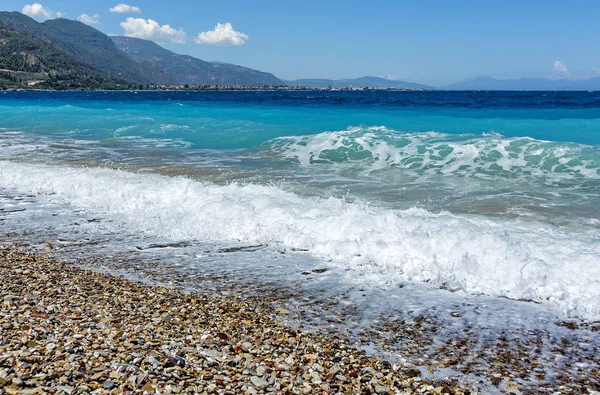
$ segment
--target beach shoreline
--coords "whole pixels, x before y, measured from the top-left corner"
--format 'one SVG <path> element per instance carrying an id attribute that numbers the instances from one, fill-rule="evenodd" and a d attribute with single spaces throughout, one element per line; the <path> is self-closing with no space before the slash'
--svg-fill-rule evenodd
<path id="1" fill-rule="evenodd" d="M 490 359 L 489 373 L 473 385 L 465 385 L 471 366 L 458 368 L 465 359 L 475 360 L 475 355 L 465 355 L 473 345 L 449 343 L 443 355 L 431 356 L 459 369 L 443 377 L 425 373 L 433 367 L 401 363 L 392 358 L 395 342 L 407 342 L 425 351 L 429 337 L 435 333 L 435 324 L 429 317 L 418 323 L 406 322 L 380 321 L 377 328 L 386 334 L 373 341 L 381 346 L 382 353 L 366 353 L 360 341 L 331 326 L 312 330 L 289 324 L 297 313 L 285 309 L 285 292 L 245 295 L 240 289 L 229 295 L 203 294 L 174 287 L 148 284 L 61 261 L 46 254 L 20 248 L 4 243 L 0 249 L 0 280 L 7 285 L 2 291 L 0 358 L 0 386 L 5 394 L 66 393 L 283 393 L 376 393 L 403 394 L 552 393 L 558 392 L 593 393 L 599 389 L 599 377 L 575 377 L 567 371 L 549 382 L 539 375 L 540 387 L 518 385 L 516 379 L 524 374 L 523 363 L 534 366 L 539 362 L 526 359 L 527 339 L 519 346 L 523 352 L 495 349 L 500 355 Z M 447 355 L 455 355 L 456 361 L 447 360 Z M 540 345 L 546 340 L 539 336 Z M 563 347 L 570 347 L 565 339 Z"/>
<path id="2" fill-rule="evenodd" d="M 404 368 L 368 355 L 337 334 L 326 336 L 285 325 L 282 320 L 289 312 L 271 307 L 268 299 L 208 296 L 195 293 L 184 293 L 171 288 L 148 285 L 85 269 L 39 254 L 4 245 L 0 249 L 0 278 L 4 285 L 2 292 L 0 359 L 0 387 L 5 394 L 66 393 L 256 393 L 264 392 L 287 393 L 477 393 L 458 387 L 454 380 L 424 380 L 418 370 Z"/>
<path id="3" fill-rule="evenodd" d="M 30 316 L 39 306 L 43 315 L 54 314 L 53 332 L 83 335 L 112 328 L 113 343 L 131 353 L 146 344 L 144 328 L 151 324 L 153 333 L 164 330 L 179 343 L 181 324 L 187 330 L 198 326 L 195 316 L 187 317 L 188 310 L 196 311 L 204 317 L 199 325 L 216 322 L 216 327 L 201 327 L 189 334 L 195 350 L 186 366 L 197 369 L 188 374 L 192 384 L 186 381 L 150 383 L 163 387 L 145 389 L 163 394 L 168 383 L 174 393 L 181 386 L 194 393 L 216 390 L 251 393 L 258 388 L 250 380 L 258 375 L 254 366 L 248 372 L 215 359 L 214 355 L 238 356 L 243 342 L 273 344 L 273 334 L 265 335 L 261 328 L 298 339 L 292 348 L 287 340 L 272 346 L 281 363 L 293 353 L 297 365 L 278 372 L 289 374 L 287 382 L 263 388 L 284 393 L 377 393 L 377 385 L 381 393 L 427 393 L 429 387 L 450 393 L 593 393 L 600 390 L 600 323 L 566 318 L 547 306 L 485 296 L 464 295 L 408 282 L 397 288 L 368 289 L 364 285 L 342 284 L 345 273 L 333 263 L 305 260 L 303 251 L 276 249 L 261 256 L 273 277 L 244 260 L 267 246 L 237 243 L 229 246 L 203 245 L 200 255 L 193 242 L 174 242 L 167 239 L 138 238 L 116 233 L 83 237 L 77 235 L 82 224 L 96 224 L 95 217 L 85 217 L 51 206 L 35 216 L 39 222 L 51 217 L 52 227 L 33 228 L 23 220 L 36 213 L 36 196 L 7 193 L 3 219 L 4 231 L 0 236 L 1 281 L 9 286 L 0 295 L 4 311 L 0 358 L 17 351 L 7 366 L 0 366 L 0 379 L 11 378 L 2 384 L 15 390 L 28 381 L 20 382 L 9 370 L 22 362 L 17 355 L 37 352 L 35 347 L 27 348 L 33 324 L 47 325 L 49 320 Z M 115 372 L 132 380 L 132 373 L 145 373 L 129 390 L 138 391 L 149 383 L 148 357 L 161 362 L 157 368 L 163 372 L 171 359 L 161 347 L 171 347 L 171 342 L 150 338 L 151 348 L 126 362 L 113 350 L 106 353 L 104 371 L 84 374 L 96 366 L 86 366 L 78 381 L 49 381 L 46 390 L 65 384 L 75 394 L 76 384 L 86 384 L 81 391 L 102 393 L 122 390 L 116 381 L 103 388 L 113 370 L 140 357 L 133 372 Z M 75 299 L 76 313 L 86 312 L 85 328 L 67 312 L 60 314 L 64 319 L 56 322 L 57 311 L 46 312 L 44 306 L 56 304 L 41 299 L 58 300 L 58 306 Z M 237 384 L 228 390 L 226 381 L 195 381 L 209 370 L 209 375 L 220 375 L 209 364 L 229 367 Z M 327 355 L 307 349 L 301 338 L 325 345 Z M 37 365 L 55 370 L 54 355 L 43 353 Z M 247 335 L 231 334 L 242 320 L 241 315 L 253 317 L 244 328 Z M 274 366 L 271 360 L 241 348 L 242 357 L 248 352 L 264 366 Z M 162 314 L 180 319 L 176 326 L 163 322 Z M 113 328 L 115 308 L 123 323 Z M 33 333 L 38 352 L 43 348 L 37 333 Z M 31 321 L 27 330 L 12 324 Z M 132 306 L 130 312 L 124 311 L 114 304 Z M 11 346 L 14 337 L 28 339 Z M 266 371 L 258 376 L 266 381 L 271 375 Z M 348 363 L 332 359 L 352 356 Z M 89 378 L 103 372 L 91 385 Z M 204 305 L 228 307 L 212 310 Z M 167 297 L 179 302 L 164 304 Z M 337 381 L 338 371 L 346 381 Z M 207 363 L 206 348 L 212 361 Z M 30 394 L 38 387 L 27 387 Z M 80 358 L 66 355 L 62 359 Z M 185 295 L 199 296 L 189 300 Z M 123 333 L 115 340 L 114 333 Z"/>

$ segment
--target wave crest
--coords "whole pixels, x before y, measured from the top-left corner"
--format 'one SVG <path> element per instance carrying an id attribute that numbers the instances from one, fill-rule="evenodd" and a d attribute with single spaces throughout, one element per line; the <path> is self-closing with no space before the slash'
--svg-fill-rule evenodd
<path id="1" fill-rule="evenodd" d="M 491 132 L 480 135 L 454 135 L 435 132 L 415 133 L 400 132 L 381 127 L 353 127 L 343 131 L 325 132 L 313 135 L 282 137 L 270 141 L 266 144 L 283 157 L 297 161 L 303 166 L 332 165 L 361 167 L 366 174 L 382 169 L 396 168 L 418 177 L 438 174 L 485 178 L 500 177 L 550 177 L 554 179 L 568 179 L 573 178 L 600 179 L 600 148 L 574 143 L 551 142 L 524 137 L 507 138 L 498 133 Z"/>

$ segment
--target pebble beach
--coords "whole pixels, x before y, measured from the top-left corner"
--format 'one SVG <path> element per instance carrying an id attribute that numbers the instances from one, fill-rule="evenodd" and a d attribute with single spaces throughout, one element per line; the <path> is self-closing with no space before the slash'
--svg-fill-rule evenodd
<path id="1" fill-rule="evenodd" d="M 254 298 L 220 297 L 181 292 L 171 288 L 147 285 L 88 270 L 38 254 L 4 246 L 0 251 L 0 274 L 2 307 L 0 311 L 0 394 L 88 393 L 99 394 L 136 393 L 199 393 L 244 394 L 264 393 L 297 394 L 319 393 L 328 394 L 376 393 L 381 394 L 477 394 L 467 388 L 459 388 L 453 380 L 423 380 L 418 370 L 407 369 L 367 354 L 353 346 L 348 339 L 333 333 L 326 335 L 306 332 L 283 324 L 281 318 L 290 312 L 270 307 L 269 301 Z"/>
<path id="2" fill-rule="evenodd" d="M 129 280 L 55 259 L 46 254 L 4 245 L 0 250 L 0 278 L 2 282 L 0 320 L 0 394 L 46 394 L 189 393 L 248 394 L 265 393 L 288 394 L 473 394 L 493 392 L 468 386 L 453 376 L 437 379 L 423 376 L 417 366 L 395 363 L 393 359 L 367 354 L 356 341 L 335 330 L 315 331 L 288 324 L 291 312 L 283 308 L 274 295 L 254 296 L 229 296 L 209 295 Z M 580 378 L 572 372 L 557 377 L 553 385 L 519 387 L 503 379 L 525 374 L 524 366 L 542 363 L 528 357 L 527 342 L 524 338 L 520 353 L 511 352 L 508 345 L 489 350 L 487 374 L 502 378 L 495 381 L 494 393 L 598 393 L 599 378 L 582 369 Z M 431 324 L 421 322 L 417 330 L 409 324 L 387 323 L 389 348 L 387 356 L 393 355 L 392 342 L 405 342 L 409 348 L 424 348 L 434 330 Z M 454 365 L 469 358 L 469 343 L 447 346 L 436 358 L 454 355 Z M 595 357 L 584 356 L 589 363 Z"/>

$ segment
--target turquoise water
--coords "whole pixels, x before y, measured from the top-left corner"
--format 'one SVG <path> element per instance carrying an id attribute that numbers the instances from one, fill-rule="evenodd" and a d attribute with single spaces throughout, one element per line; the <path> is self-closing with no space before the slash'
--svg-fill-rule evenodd
<path id="1" fill-rule="evenodd" d="M 277 245 L 310 251 L 312 258 L 330 260 L 375 284 L 392 285 L 402 281 L 425 282 L 444 289 L 544 302 L 561 308 L 566 314 L 588 318 L 600 317 L 600 111 L 600 100 L 596 93 L 324 92 L 76 93 L 39 93 L 0 94 L 0 188 L 34 194 L 108 220 L 117 229 L 196 242 L 227 243 L 234 241 Z"/>
<path id="2" fill-rule="evenodd" d="M 278 105 L 276 98 L 267 103 L 241 102 L 228 101 L 226 95 L 222 101 L 155 100 L 150 93 L 147 101 L 116 101 L 122 93 L 112 93 L 114 100 L 86 100 L 46 97 L 38 100 L 24 99 L 15 100 L 5 99 L 0 101 L 0 112 L 3 127 L 63 137 L 76 136 L 83 139 L 100 140 L 115 138 L 150 136 L 156 138 L 181 139 L 199 149 L 219 149 L 252 148 L 274 138 L 284 136 L 316 134 L 326 131 L 344 130 L 352 126 L 383 126 L 404 133 L 434 131 L 450 134 L 480 134 L 494 132 L 507 137 L 529 137 L 541 140 L 573 142 L 584 144 L 600 144 L 600 108 L 496 108 L 434 107 L 381 107 L 374 103 L 367 103 L 362 106 L 327 105 L 323 106 L 290 104 Z M 104 99 L 103 95 L 95 95 L 100 99 Z"/>

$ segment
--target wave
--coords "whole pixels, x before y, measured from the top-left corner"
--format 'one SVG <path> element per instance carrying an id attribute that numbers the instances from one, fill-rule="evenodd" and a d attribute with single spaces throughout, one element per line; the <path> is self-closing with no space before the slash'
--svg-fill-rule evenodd
<path id="1" fill-rule="evenodd" d="M 281 156 L 298 162 L 303 166 L 336 165 L 362 167 L 364 173 L 369 174 L 382 169 L 396 168 L 415 176 L 452 175 L 490 179 L 495 178 L 542 177 L 554 180 L 567 179 L 600 179 L 600 148 L 581 144 L 545 141 L 524 137 L 506 138 L 499 134 L 492 132 L 479 135 L 459 135 L 434 132 L 416 133 L 405 133 L 382 127 L 352 127 L 347 130 L 327 132 L 311 135 L 281 137 L 267 142 L 266 146 Z"/>
<path id="2" fill-rule="evenodd" d="M 348 278 L 378 286 L 391 286 L 405 281 L 426 282 L 432 286 L 457 291 L 548 303 L 560 308 L 567 316 L 596 319 L 600 317 L 600 234 L 597 229 L 582 231 L 569 231 L 538 222 L 432 212 L 421 209 L 391 210 L 359 202 L 349 203 L 339 198 L 316 198 L 302 197 L 274 186 L 232 184 L 224 186 L 177 177 L 133 173 L 116 170 L 28 164 L 0 161 L 0 187 L 43 196 L 49 201 L 68 203 L 77 210 L 106 219 L 116 231 L 123 230 L 176 239 L 218 242 L 238 241 L 309 250 L 310 254 L 348 269 Z"/>

